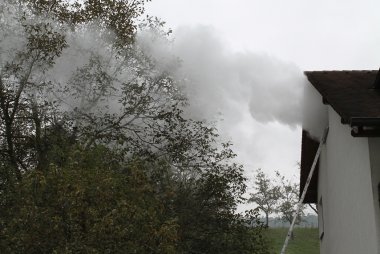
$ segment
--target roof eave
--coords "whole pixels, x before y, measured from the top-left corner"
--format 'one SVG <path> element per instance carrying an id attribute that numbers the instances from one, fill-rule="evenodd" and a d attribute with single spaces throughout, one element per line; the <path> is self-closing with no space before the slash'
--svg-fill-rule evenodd
<path id="1" fill-rule="evenodd" d="M 380 137 L 380 118 L 366 117 L 352 117 L 350 120 L 351 131 L 351 135 L 354 137 Z"/>

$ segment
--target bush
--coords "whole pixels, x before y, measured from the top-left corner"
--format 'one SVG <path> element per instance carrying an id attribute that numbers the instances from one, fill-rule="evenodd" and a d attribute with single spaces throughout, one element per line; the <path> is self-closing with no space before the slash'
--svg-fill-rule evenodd
<path id="1" fill-rule="evenodd" d="M 86 154 L 77 150 L 77 159 L 72 161 L 64 168 L 51 167 L 49 171 L 33 171 L 25 175 L 13 193 L 8 198 L 8 215 L 2 231 L 1 248 L 6 253 L 169 253 L 175 253 L 175 246 L 178 239 L 177 234 L 178 225 L 175 220 L 165 219 L 164 210 L 144 172 L 143 166 L 137 161 L 130 164 L 124 170 L 107 168 L 104 162 L 100 162 L 101 158 L 93 156 L 99 154 L 99 150 L 95 149 L 91 152 Z"/>

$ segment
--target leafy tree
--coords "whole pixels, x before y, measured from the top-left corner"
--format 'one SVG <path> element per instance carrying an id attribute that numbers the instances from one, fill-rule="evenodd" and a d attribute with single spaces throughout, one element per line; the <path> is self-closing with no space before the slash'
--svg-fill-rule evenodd
<path id="1" fill-rule="evenodd" d="M 146 177 L 143 163 L 136 161 L 129 163 L 125 168 L 115 164 L 109 164 L 106 157 L 110 155 L 110 151 L 103 147 L 95 147 L 90 150 L 75 149 L 71 153 L 71 159 L 64 168 L 53 166 L 46 172 L 32 171 L 23 176 L 22 180 L 11 197 L 11 206 L 8 210 L 10 220 L 2 231 L 3 235 L 0 242 L 0 248 L 7 253 L 144 253 L 175 253 L 178 237 L 177 233 L 178 225 L 175 219 L 166 217 L 160 201 L 155 194 L 152 182 Z"/>
<path id="2" fill-rule="evenodd" d="M 217 130 L 210 124 L 186 118 L 183 113 L 187 100 L 169 70 L 162 71 L 135 40 L 138 27 L 136 21 L 143 12 L 144 1 L 111 0 L 107 1 L 91 0 L 72 3 L 61 0 L 52 1 L 34 0 L 7 0 L 0 3 L 0 221 L 1 247 L 9 252 L 54 253 L 86 252 L 95 253 L 266 253 L 265 242 L 261 234 L 261 224 L 248 228 L 247 219 L 234 213 L 246 189 L 242 166 L 233 162 L 234 154 L 229 143 L 219 144 Z M 148 18 L 146 27 L 160 32 L 162 23 Z M 257 214 L 250 214 L 251 219 L 257 218 Z"/>
<path id="3" fill-rule="evenodd" d="M 95 139 L 103 138 L 121 127 L 133 128 L 135 121 L 142 121 L 143 117 L 161 117 L 171 105 L 162 105 L 171 100 L 170 94 L 173 90 L 170 78 L 149 76 L 147 72 L 154 69 L 152 64 L 136 49 L 132 49 L 132 39 L 136 31 L 134 19 L 143 12 L 142 5 L 144 1 L 85 1 L 81 4 L 77 3 L 70 5 L 65 1 L 13 1 L 9 0 L 1 4 L 2 11 L 0 32 L 2 36 L 0 87 L 1 129 L 1 155 L 13 168 L 19 181 L 23 172 L 35 167 L 41 169 L 47 166 L 44 147 L 45 130 L 51 126 L 64 123 L 66 128 L 75 123 L 78 136 L 91 145 Z M 104 110 L 104 100 L 115 100 L 119 102 L 118 114 Z M 129 80 L 117 80 L 118 75 L 125 75 L 126 69 L 135 69 Z M 83 60 L 69 73 L 60 73 L 78 60 Z M 128 133 L 134 133 L 134 142 L 138 141 L 138 132 L 144 127 L 139 125 L 140 129 L 136 128 Z M 82 45 L 92 39 L 97 40 L 98 48 L 89 48 L 93 45 Z M 151 94 L 165 98 L 160 106 L 156 98 L 151 98 Z M 105 60 L 109 55 L 115 62 L 111 64 Z M 94 37 L 79 40 L 89 33 Z M 103 55 L 98 52 L 99 47 L 104 47 Z M 102 113 L 101 117 L 93 117 L 98 113 Z M 66 56 L 77 55 L 75 59 Z M 95 107 L 102 101 L 102 107 Z M 165 90 L 160 88 L 168 83 Z M 118 92 L 114 86 L 118 83 Z M 118 96 L 111 96 L 111 91 Z M 123 135 L 125 140 L 131 138 Z M 110 33 L 116 34 L 113 38 Z M 61 78 L 67 76 L 66 80 Z"/>
<path id="4" fill-rule="evenodd" d="M 73 145 L 67 164 L 62 168 L 54 166 L 48 171 L 31 171 L 24 175 L 16 190 L 12 193 L 7 193 L 11 205 L 6 209 L 8 221 L 3 223 L 2 236 L 0 240 L 0 247 L 4 252 L 21 253 L 70 253 L 74 252 L 85 253 L 267 253 L 267 242 L 263 239 L 258 214 L 252 211 L 244 217 L 224 211 L 218 212 L 210 208 L 206 209 L 197 204 L 208 206 L 204 197 L 194 195 L 185 197 L 181 195 L 177 184 L 170 179 L 171 172 L 167 162 L 147 163 L 136 159 L 123 165 L 118 162 L 110 163 L 109 157 L 118 156 L 106 147 L 98 146 L 87 150 Z M 188 206 L 184 211 L 184 204 L 180 205 L 181 201 L 197 207 Z M 246 227 L 251 221 L 255 222 L 254 227 Z M 146 172 L 151 172 L 148 178 Z"/>
<path id="5" fill-rule="evenodd" d="M 288 222 L 291 224 L 293 220 L 299 201 L 299 183 L 294 183 L 282 176 L 277 170 L 276 174 L 279 179 L 281 191 L 281 200 L 278 206 L 278 210 L 280 215 L 284 221 Z M 302 205 L 296 219 L 296 224 L 302 223 L 302 218 L 304 215 L 304 211 L 305 207 L 306 206 Z M 294 237 L 292 233 L 292 238 Z"/>
<path id="6" fill-rule="evenodd" d="M 255 192 L 250 194 L 250 197 L 247 202 L 251 202 L 255 203 L 260 210 L 265 213 L 265 226 L 268 227 L 269 221 L 269 215 L 277 211 L 277 207 L 280 197 L 282 196 L 280 186 L 274 185 L 272 180 L 260 169 L 257 169 L 255 177 L 255 184 L 254 188 Z"/>

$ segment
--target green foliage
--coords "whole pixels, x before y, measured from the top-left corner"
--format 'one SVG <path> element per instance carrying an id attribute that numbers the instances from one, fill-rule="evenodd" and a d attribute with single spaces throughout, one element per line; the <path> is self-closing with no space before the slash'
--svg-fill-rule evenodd
<path id="1" fill-rule="evenodd" d="M 44 14 L 49 14 L 55 19 L 64 24 L 68 24 L 73 27 L 86 23 L 97 21 L 103 31 L 107 30 L 107 34 L 114 32 L 117 38 L 116 44 L 120 47 L 124 47 L 131 44 L 133 42 L 137 27 L 135 20 L 144 13 L 144 4 L 151 0 L 136 0 L 132 1 L 124 0 L 91 0 L 79 1 L 57 0 L 52 1 L 42 0 L 23 0 L 37 15 Z"/>
<path id="2" fill-rule="evenodd" d="M 197 181 L 199 188 L 184 186 L 182 182 L 173 181 L 173 175 L 167 163 L 159 162 L 153 164 L 135 160 L 123 165 L 119 163 L 109 163 L 117 156 L 107 148 L 101 146 L 86 150 L 73 147 L 63 168 L 52 165 L 48 171 L 32 171 L 24 175 L 13 191 L 6 194 L 6 202 L 2 207 L 1 221 L 2 233 L 0 248 L 6 252 L 21 253 L 71 253 L 75 252 L 92 253 L 266 253 L 267 243 L 262 234 L 257 212 L 251 212 L 244 217 L 230 212 L 223 197 L 224 188 L 223 179 L 212 178 L 207 181 Z M 253 221 L 254 226 L 248 227 Z"/>
<path id="3" fill-rule="evenodd" d="M 207 123 L 186 118 L 183 113 L 187 102 L 178 84 L 169 71 L 162 71 L 134 40 L 137 29 L 136 19 L 142 15 L 144 1 L 110 0 L 104 1 L 96 0 L 80 1 L 71 4 L 67 1 L 24 0 L 20 1 L 8 0 L 0 3 L 0 83 L 0 244 L 1 251 L 15 253 L 267 253 L 266 242 L 262 235 L 262 226 L 257 219 L 257 211 L 243 216 L 235 213 L 246 189 L 243 167 L 233 162 L 235 156 L 230 143 L 219 143 L 217 129 Z M 148 18 L 146 27 L 160 29 L 162 23 Z"/>
<path id="4" fill-rule="evenodd" d="M 286 222 L 292 223 L 294 214 L 297 209 L 299 198 L 299 184 L 295 183 L 281 175 L 277 170 L 275 179 L 270 179 L 261 169 L 257 169 L 256 178 L 254 188 L 254 193 L 251 193 L 248 201 L 256 204 L 259 210 L 265 213 L 266 219 L 265 225 L 268 227 L 269 215 L 274 213 L 279 214 L 282 220 Z M 299 224 L 304 214 L 305 206 L 302 204 L 295 224 Z"/>
<path id="5" fill-rule="evenodd" d="M 107 163 L 105 148 L 99 147 L 86 152 L 76 150 L 71 153 L 73 157 L 63 169 L 53 166 L 47 172 L 33 171 L 24 176 L 22 180 L 9 198 L 8 206 L 2 208 L 7 210 L 9 221 L 4 221 L 3 235 L 0 248 L 7 253 L 118 253 L 174 253 L 178 239 L 177 232 L 178 225 L 174 219 L 165 219 L 163 206 L 154 192 L 154 188 L 145 174 L 144 166 L 139 162 L 132 162 L 123 169 L 114 168 Z"/>
<path id="6" fill-rule="evenodd" d="M 257 204 L 258 208 L 259 209 L 264 212 L 266 217 L 265 226 L 268 227 L 269 221 L 269 215 L 277 211 L 277 207 L 279 200 L 281 196 L 281 190 L 280 186 L 273 184 L 273 180 L 269 179 L 269 177 L 260 169 L 256 170 L 255 184 L 254 188 L 255 192 L 250 194 L 250 198 L 249 198 L 248 202 L 252 202 Z"/>
<path id="7" fill-rule="evenodd" d="M 299 200 L 299 184 L 292 182 L 284 177 L 279 172 L 275 172 L 280 181 L 281 194 L 281 201 L 278 207 L 279 213 L 283 220 L 288 222 L 291 224 L 293 220 L 295 212 L 297 211 Z M 302 204 L 297 215 L 296 220 L 296 224 L 300 223 L 304 214 L 305 206 Z"/>

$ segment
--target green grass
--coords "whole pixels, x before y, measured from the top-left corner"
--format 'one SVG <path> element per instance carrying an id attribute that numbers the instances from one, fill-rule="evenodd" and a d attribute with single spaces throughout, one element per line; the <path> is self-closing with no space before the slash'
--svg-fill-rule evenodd
<path id="1" fill-rule="evenodd" d="M 287 254 L 319 254 L 319 245 L 318 228 L 295 228 L 294 233 L 294 240 L 290 240 L 286 253 Z M 288 231 L 288 228 L 268 228 L 265 233 L 269 241 L 272 248 L 272 253 L 279 254 L 283 245 L 286 235 Z"/>

